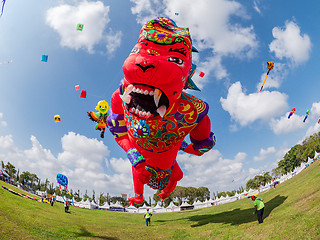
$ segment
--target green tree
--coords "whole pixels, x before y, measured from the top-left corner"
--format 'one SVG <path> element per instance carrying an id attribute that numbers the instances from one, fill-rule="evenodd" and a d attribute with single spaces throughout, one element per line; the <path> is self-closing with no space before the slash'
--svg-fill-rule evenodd
<path id="1" fill-rule="evenodd" d="M 186 190 L 186 198 L 188 199 L 188 203 L 190 204 L 194 204 L 193 203 L 197 196 L 197 189 L 194 187 L 187 187 Z"/>
<path id="2" fill-rule="evenodd" d="M 206 187 L 199 187 L 196 192 L 197 200 L 202 201 L 200 202 L 204 202 L 206 199 L 210 199 L 210 192 L 208 188 Z"/>
<path id="3" fill-rule="evenodd" d="M 107 203 L 107 199 L 105 195 L 104 197 L 104 193 L 100 193 L 98 200 L 99 201 L 99 205 L 101 206 L 105 204 L 106 201 Z"/>
<path id="4" fill-rule="evenodd" d="M 95 203 L 95 191 L 93 189 L 92 199 Z"/>
<path id="5" fill-rule="evenodd" d="M 172 193 L 172 195 L 171 193 L 172 198 L 176 198 L 178 202 L 179 205 L 183 204 L 182 203 L 182 199 L 186 197 L 186 191 L 185 187 L 180 186 L 176 186 L 176 187 Z"/>
<path id="6" fill-rule="evenodd" d="M 5 172 L 12 178 L 14 178 L 17 171 L 16 170 L 14 165 L 12 165 L 9 161 L 4 167 Z"/>
<path id="7" fill-rule="evenodd" d="M 23 171 L 21 175 L 20 176 L 19 182 L 23 184 L 25 187 L 30 180 L 31 178 L 31 176 L 30 172 L 26 171 Z"/>

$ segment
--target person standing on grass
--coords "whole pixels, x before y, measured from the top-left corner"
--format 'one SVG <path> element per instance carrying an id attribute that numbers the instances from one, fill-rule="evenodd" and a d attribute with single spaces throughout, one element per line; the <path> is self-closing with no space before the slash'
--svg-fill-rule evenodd
<path id="1" fill-rule="evenodd" d="M 253 195 L 254 196 L 251 196 L 252 201 L 254 201 L 255 210 L 254 214 L 257 214 L 257 216 L 259 224 L 263 223 L 263 219 L 264 205 L 263 199 L 260 197 L 257 198 L 257 197 Z"/>
<path id="2" fill-rule="evenodd" d="M 150 210 L 148 208 L 144 215 L 144 217 L 146 220 L 146 225 L 147 227 L 150 226 L 151 222 L 151 218 L 152 214 L 148 211 Z"/>
<path id="3" fill-rule="evenodd" d="M 65 211 L 66 213 L 70 213 L 69 210 L 69 202 L 67 199 L 64 203 Z"/>

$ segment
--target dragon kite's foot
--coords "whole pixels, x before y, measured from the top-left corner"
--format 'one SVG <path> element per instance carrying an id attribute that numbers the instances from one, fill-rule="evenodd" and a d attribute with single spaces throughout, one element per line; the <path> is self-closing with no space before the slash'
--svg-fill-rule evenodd
<path id="1" fill-rule="evenodd" d="M 104 138 L 104 132 L 101 132 L 100 137 L 103 138 Z"/>
<path id="2" fill-rule="evenodd" d="M 163 200 L 169 196 L 171 194 L 169 192 L 162 190 L 161 189 L 161 193 L 157 195 Z"/>
<path id="3" fill-rule="evenodd" d="M 134 204 L 135 203 L 139 204 L 143 202 L 143 196 L 138 196 L 136 197 L 128 198 L 129 202 L 129 206 Z"/>

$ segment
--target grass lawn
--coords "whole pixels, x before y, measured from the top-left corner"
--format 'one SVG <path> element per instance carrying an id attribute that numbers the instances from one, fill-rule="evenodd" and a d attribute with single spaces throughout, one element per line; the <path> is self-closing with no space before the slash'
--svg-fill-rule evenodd
<path id="1" fill-rule="evenodd" d="M 235 202 L 203 209 L 170 213 L 156 213 L 152 215 L 150 227 L 146 227 L 143 214 L 124 213 L 83 209 L 70 206 L 70 214 L 64 212 L 63 204 L 55 203 L 53 207 L 46 203 L 42 203 L 15 195 L 0 187 L 0 239 L 128 239 L 132 240 L 141 239 L 184 239 L 300 239 L 320 239 L 320 167 L 315 162 L 299 174 L 272 189 L 260 195 L 265 201 L 264 224 L 258 224 L 257 218 L 253 213 L 254 209 L 252 199 L 243 199 Z M 0 181 L 0 185 L 16 191 L 15 187 Z"/>

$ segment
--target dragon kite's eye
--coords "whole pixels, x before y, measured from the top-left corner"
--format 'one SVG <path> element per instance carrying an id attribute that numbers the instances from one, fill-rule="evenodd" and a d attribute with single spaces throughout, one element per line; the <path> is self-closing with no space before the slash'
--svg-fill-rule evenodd
<path id="1" fill-rule="evenodd" d="M 181 65 L 185 62 L 183 60 L 176 57 L 169 57 L 168 60 L 169 62 L 173 62 L 179 65 Z"/>
<path id="2" fill-rule="evenodd" d="M 131 52 L 131 54 L 138 54 L 140 51 L 140 47 L 134 47 Z"/>

